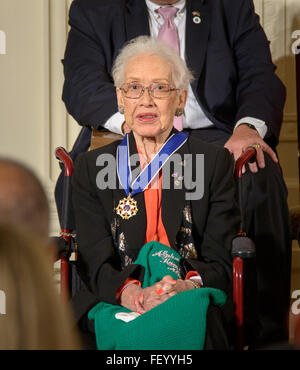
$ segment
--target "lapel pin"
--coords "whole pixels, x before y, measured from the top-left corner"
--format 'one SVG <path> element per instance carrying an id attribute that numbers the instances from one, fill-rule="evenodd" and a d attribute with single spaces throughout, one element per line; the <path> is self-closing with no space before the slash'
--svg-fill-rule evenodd
<path id="1" fill-rule="evenodd" d="M 182 183 L 180 182 L 185 178 L 182 176 L 178 176 L 177 179 L 176 178 L 174 182 L 176 186 L 178 186 Z"/>
<path id="2" fill-rule="evenodd" d="M 201 23 L 200 12 L 196 11 L 193 11 L 192 13 L 193 17 L 193 21 L 195 24 L 199 24 Z"/>

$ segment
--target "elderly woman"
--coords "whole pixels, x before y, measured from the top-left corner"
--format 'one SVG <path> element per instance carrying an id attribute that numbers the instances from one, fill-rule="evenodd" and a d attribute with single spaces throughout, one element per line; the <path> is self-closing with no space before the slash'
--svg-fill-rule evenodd
<path id="1" fill-rule="evenodd" d="M 234 198 L 235 192 L 231 154 L 227 150 L 190 138 L 186 132 L 178 132 L 174 127 L 175 120 L 183 114 L 187 95 L 187 87 L 192 77 L 184 62 L 169 46 L 143 35 L 132 41 L 122 49 L 115 62 L 113 73 L 117 94 L 119 110 L 124 116 L 125 127 L 130 133 L 125 135 L 123 140 L 81 155 L 76 163 L 73 179 L 73 199 L 77 229 L 78 251 L 78 269 L 88 288 L 77 297 L 77 316 L 86 314 L 88 310 L 100 302 L 101 309 L 117 308 L 132 317 L 122 320 L 139 323 L 164 307 L 173 312 L 173 306 L 166 306 L 185 296 L 185 306 L 191 311 L 200 307 L 201 303 L 193 298 L 189 304 L 190 292 L 205 292 L 205 288 L 214 288 L 230 296 L 232 280 L 231 242 L 238 228 L 239 214 Z M 204 348 L 226 347 L 219 310 L 213 321 L 209 319 L 213 304 L 209 304 Z M 154 256 L 161 257 L 160 263 L 151 266 Z M 89 317 L 94 319 L 97 312 L 93 310 Z M 154 270 L 159 272 L 154 280 Z M 158 321 L 168 321 L 161 317 Z M 131 348 L 125 345 L 119 348 Z M 179 321 L 185 318 L 177 317 Z"/>

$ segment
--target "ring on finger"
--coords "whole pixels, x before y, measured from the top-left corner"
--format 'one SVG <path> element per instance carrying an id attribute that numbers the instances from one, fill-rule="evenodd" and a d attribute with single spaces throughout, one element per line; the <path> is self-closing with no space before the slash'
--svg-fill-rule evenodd
<path id="1" fill-rule="evenodd" d="M 261 148 L 261 145 L 258 143 L 254 143 L 250 146 L 256 149 Z"/>

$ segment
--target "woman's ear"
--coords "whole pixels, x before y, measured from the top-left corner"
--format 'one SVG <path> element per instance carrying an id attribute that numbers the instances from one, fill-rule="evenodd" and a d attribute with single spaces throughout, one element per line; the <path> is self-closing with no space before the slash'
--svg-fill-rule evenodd
<path id="1" fill-rule="evenodd" d="M 118 106 L 124 107 L 124 102 L 122 94 L 122 90 L 121 92 L 120 88 L 116 88 L 117 100 Z"/>
<path id="2" fill-rule="evenodd" d="M 177 109 L 181 109 L 183 110 L 185 106 L 188 94 L 187 90 L 182 88 L 179 90 L 178 99 L 178 104 Z"/>

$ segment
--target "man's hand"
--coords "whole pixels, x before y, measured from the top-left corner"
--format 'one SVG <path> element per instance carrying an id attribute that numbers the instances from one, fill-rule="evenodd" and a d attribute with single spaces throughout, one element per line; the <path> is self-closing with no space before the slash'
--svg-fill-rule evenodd
<path id="1" fill-rule="evenodd" d="M 250 128 L 246 124 L 242 124 L 236 128 L 233 133 L 229 140 L 225 143 L 224 147 L 228 149 L 234 156 L 234 159 L 237 160 L 247 149 L 249 147 L 254 144 L 258 144 L 261 146 L 255 149 L 257 153 L 256 158 L 256 163 L 249 163 L 250 170 L 254 173 L 258 172 L 257 164 L 260 169 L 265 167 L 264 152 L 266 152 L 276 164 L 278 161 L 277 157 L 271 147 L 266 144 L 257 131 Z M 245 169 L 242 170 L 245 172 Z"/>

